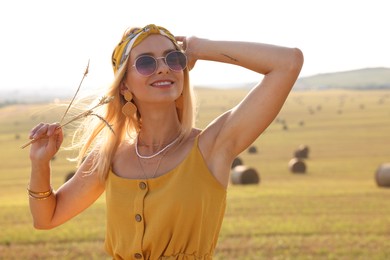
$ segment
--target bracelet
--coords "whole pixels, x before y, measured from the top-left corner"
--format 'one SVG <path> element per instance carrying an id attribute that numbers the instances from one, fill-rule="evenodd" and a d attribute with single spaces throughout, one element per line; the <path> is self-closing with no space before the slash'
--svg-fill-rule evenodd
<path id="1" fill-rule="evenodd" d="M 41 196 L 45 196 L 49 195 L 52 191 L 52 188 L 50 188 L 50 190 L 43 192 L 39 192 L 33 191 L 28 188 L 27 189 L 28 193 L 31 194 Z"/>
<path id="2" fill-rule="evenodd" d="M 27 188 L 28 193 L 30 198 L 32 198 L 38 200 L 44 200 L 51 196 L 53 194 L 53 190 L 51 187 L 49 191 L 41 192 L 39 192 L 33 191 Z"/>

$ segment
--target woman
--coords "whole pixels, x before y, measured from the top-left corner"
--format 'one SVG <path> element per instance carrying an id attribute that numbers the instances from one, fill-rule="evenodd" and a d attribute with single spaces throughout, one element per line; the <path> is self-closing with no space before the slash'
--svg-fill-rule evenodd
<path id="1" fill-rule="evenodd" d="M 216 41 L 192 37 L 175 37 L 166 29 L 151 24 L 143 28 L 127 30 L 113 53 L 112 58 L 115 79 L 105 95 L 115 97 L 106 107 L 103 116 L 112 126 L 115 135 L 99 120 L 81 124 L 84 128 L 79 131 L 82 135 L 80 141 L 82 145 L 79 159 L 87 156 L 72 179 L 54 192 L 50 186 L 50 160 L 60 148 L 63 138 L 62 130 L 58 124 L 40 124 L 31 131 L 30 138 L 38 139 L 32 144 L 30 155 L 32 171 L 29 187 L 30 205 L 35 227 L 41 229 L 50 229 L 62 224 L 78 214 L 89 206 L 105 191 L 107 207 L 107 228 L 105 246 L 108 253 L 115 259 L 212 259 L 223 217 L 230 169 L 233 159 L 243 151 L 264 131 L 277 115 L 297 78 L 303 63 L 301 50 L 257 43 Z M 192 94 L 189 82 L 189 70 L 193 68 L 197 60 L 207 60 L 239 65 L 265 76 L 238 105 L 218 117 L 203 130 L 194 128 L 194 119 Z"/>

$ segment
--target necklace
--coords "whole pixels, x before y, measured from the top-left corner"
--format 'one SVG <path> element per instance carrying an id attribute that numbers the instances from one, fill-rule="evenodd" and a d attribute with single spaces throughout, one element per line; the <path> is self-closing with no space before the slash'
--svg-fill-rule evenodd
<path id="1" fill-rule="evenodd" d="M 138 148 L 138 143 L 139 135 L 137 135 L 137 137 L 135 139 L 135 151 L 138 158 L 146 159 L 150 159 L 155 157 L 163 152 L 169 148 L 177 142 L 179 138 L 179 136 L 170 143 L 163 148 L 159 151 L 156 153 L 149 156 L 144 156 L 139 153 Z"/>
<path id="2" fill-rule="evenodd" d="M 159 168 L 161 162 L 166 153 L 167 152 L 163 153 L 159 160 L 158 161 L 156 168 L 153 173 L 151 177 L 153 179 L 155 176 Z M 148 180 L 149 179 L 146 174 L 143 166 L 141 162 L 141 157 L 137 156 L 138 161 L 142 172 L 145 178 L 145 180 Z"/>

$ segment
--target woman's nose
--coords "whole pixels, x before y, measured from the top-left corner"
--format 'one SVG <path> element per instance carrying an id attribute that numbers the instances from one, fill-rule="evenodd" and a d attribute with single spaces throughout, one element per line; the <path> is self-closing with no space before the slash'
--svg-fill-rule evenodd
<path id="1" fill-rule="evenodd" d="M 165 57 L 158 57 L 160 58 L 156 58 L 157 64 L 157 69 L 156 73 L 158 74 L 159 73 L 165 73 L 170 70 L 168 65 L 167 65 L 165 61 Z"/>

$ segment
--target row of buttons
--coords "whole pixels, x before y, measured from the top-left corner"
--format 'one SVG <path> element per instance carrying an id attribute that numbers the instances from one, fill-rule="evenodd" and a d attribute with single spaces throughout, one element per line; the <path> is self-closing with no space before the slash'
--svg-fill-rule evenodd
<path id="1" fill-rule="evenodd" d="M 147 186 L 145 182 L 140 182 L 139 184 L 139 188 L 143 190 L 145 190 Z M 135 220 L 138 222 L 141 222 L 142 220 L 142 216 L 140 214 L 136 214 L 135 216 Z"/>
<path id="2" fill-rule="evenodd" d="M 139 187 L 141 190 L 145 190 L 147 188 L 147 184 L 145 182 L 141 182 L 139 183 Z M 136 214 L 135 217 L 135 221 L 137 222 L 141 222 L 142 220 L 142 216 L 140 214 Z M 135 253 L 134 255 L 135 259 L 142 259 L 143 257 L 141 253 Z"/>

